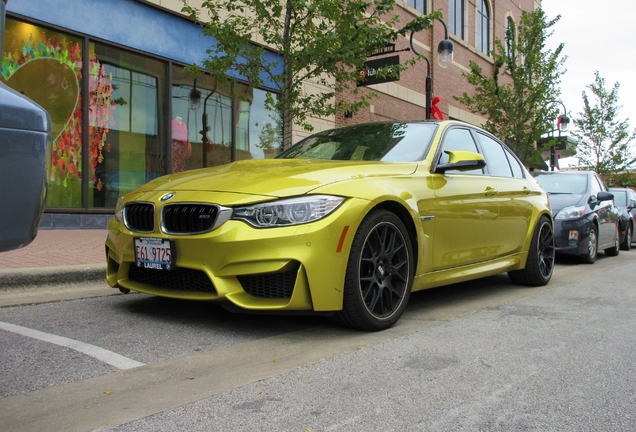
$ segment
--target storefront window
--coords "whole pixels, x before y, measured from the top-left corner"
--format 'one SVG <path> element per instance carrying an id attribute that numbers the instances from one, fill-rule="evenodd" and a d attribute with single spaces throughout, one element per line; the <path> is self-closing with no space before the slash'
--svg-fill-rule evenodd
<path id="1" fill-rule="evenodd" d="M 174 66 L 172 80 L 172 171 L 176 172 L 204 167 L 215 166 L 231 162 L 232 128 L 232 102 L 229 97 L 230 89 L 226 86 L 220 86 L 210 77 L 206 75 L 199 75 L 196 80 L 196 89 L 199 93 L 199 102 L 197 106 L 193 106 L 191 99 L 191 93 L 194 89 L 194 79 L 192 75 L 186 73 L 182 67 Z M 204 123 L 207 125 L 207 135 L 203 136 Z M 187 142 L 183 141 L 183 136 L 187 136 Z"/>
<path id="2" fill-rule="evenodd" d="M 265 108 L 265 100 L 268 92 L 258 89 L 250 89 L 245 86 L 245 93 L 249 96 L 237 102 L 238 110 L 236 132 L 237 160 L 248 159 L 263 159 L 272 158 L 282 151 L 282 123 L 279 116 Z"/>
<path id="3" fill-rule="evenodd" d="M 81 96 L 82 82 L 82 58 L 81 39 L 7 18 L 5 25 L 5 39 L 0 78 L 5 84 L 32 99 L 48 111 L 51 116 L 53 141 L 52 152 L 52 163 L 47 201 L 47 206 L 68 207 L 82 207 L 82 100 Z"/>
<path id="4" fill-rule="evenodd" d="M 68 209 L 86 212 L 109 212 L 114 208 L 119 197 L 164 174 L 225 164 L 235 160 L 272 158 L 282 150 L 281 123 L 273 113 L 265 109 L 266 91 L 235 83 L 234 92 L 238 97 L 231 99 L 231 87 L 217 84 L 209 75 L 201 74 L 196 78 L 196 89 L 200 94 L 199 106 L 194 106 L 190 96 L 195 87 L 195 80 L 183 67 L 173 64 L 170 81 L 166 75 L 169 63 L 101 43 L 7 18 L 0 80 L 44 107 L 51 114 L 53 136 L 52 163 L 46 209 L 61 213 Z M 84 156 L 89 163 L 83 167 Z M 83 71 L 84 61 L 89 70 Z"/>
<path id="5" fill-rule="evenodd" d="M 92 172 L 89 187 L 89 208 L 113 208 L 119 196 L 138 188 L 148 181 L 167 173 L 165 161 L 165 146 L 160 125 L 163 119 L 160 102 L 165 99 L 165 63 L 98 43 L 90 43 L 90 54 L 95 60 L 91 66 L 91 98 L 89 108 L 90 159 Z"/>

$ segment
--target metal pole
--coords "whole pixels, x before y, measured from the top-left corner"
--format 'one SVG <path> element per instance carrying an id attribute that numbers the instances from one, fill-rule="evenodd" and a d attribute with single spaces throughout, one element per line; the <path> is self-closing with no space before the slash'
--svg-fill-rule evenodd
<path id="1" fill-rule="evenodd" d="M 410 46 L 412 51 L 417 55 L 422 57 L 426 60 L 427 68 L 427 74 L 425 83 L 426 89 L 426 113 L 425 117 L 427 120 L 432 118 L 431 117 L 432 89 L 432 84 L 431 67 L 429 59 L 425 55 L 418 53 L 414 46 L 413 41 L 413 37 L 415 32 L 412 32 L 410 38 Z"/>

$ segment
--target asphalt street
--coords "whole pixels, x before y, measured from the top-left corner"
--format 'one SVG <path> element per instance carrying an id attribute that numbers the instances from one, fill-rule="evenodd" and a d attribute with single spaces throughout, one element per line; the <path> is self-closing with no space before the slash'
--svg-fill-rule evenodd
<path id="1" fill-rule="evenodd" d="M 3 397 L 0 422 L 5 430 L 168 431 L 244 431 L 261 430 L 292 431 L 569 431 L 632 431 L 636 422 L 636 363 L 633 354 L 636 343 L 634 309 L 636 305 L 633 278 L 636 273 L 636 250 L 611 258 L 602 256 L 594 266 L 560 263 L 551 284 L 542 288 L 525 288 L 512 286 L 505 275 L 415 294 L 402 320 L 392 330 L 376 333 L 353 332 L 316 319 L 261 317 L 253 320 L 232 313 L 211 319 L 199 315 L 184 323 L 185 315 L 158 308 L 153 316 L 163 324 L 154 331 L 137 316 L 123 310 L 126 321 L 91 332 L 111 333 L 109 348 L 146 364 L 116 373 L 103 364 L 93 368 L 88 360 L 88 377 L 68 377 L 43 388 Z M 55 318 L 43 306 L 92 307 L 123 301 L 152 306 L 154 301 L 119 295 L 33 305 L 20 315 L 15 307 L 0 308 L 0 321 L 25 325 L 39 317 L 48 323 L 48 330 L 68 331 L 68 317 Z M 154 347 L 169 343 L 184 349 L 156 359 L 147 354 L 146 337 Z M 127 349 L 133 334 L 143 350 Z M 3 382 L 17 365 L 3 365 Z M 203 332 L 219 324 L 220 332 L 210 331 L 207 348 Z M 90 332 L 86 325 L 75 332 L 85 340 Z M 69 356 L 68 367 L 77 366 L 77 356 Z M 3 335 L 2 346 L 18 335 Z M 63 301 L 69 290 L 59 289 L 58 294 Z"/>

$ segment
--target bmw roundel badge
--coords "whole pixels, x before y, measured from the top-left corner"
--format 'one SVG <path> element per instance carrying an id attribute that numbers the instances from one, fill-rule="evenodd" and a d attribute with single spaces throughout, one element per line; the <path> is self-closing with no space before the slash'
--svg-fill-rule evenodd
<path id="1" fill-rule="evenodd" d="M 166 201 L 174 197 L 176 195 L 173 193 L 168 193 L 164 195 L 159 199 L 162 201 Z"/>

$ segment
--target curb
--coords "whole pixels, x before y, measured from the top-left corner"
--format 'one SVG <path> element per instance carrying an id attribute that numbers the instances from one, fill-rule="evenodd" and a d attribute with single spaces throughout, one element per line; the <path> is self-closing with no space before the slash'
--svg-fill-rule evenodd
<path id="1" fill-rule="evenodd" d="M 0 289 L 11 288 L 20 288 L 38 286 L 65 285 L 68 284 L 105 282 L 106 278 L 106 264 L 90 264 L 88 265 L 81 265 L 58 267 L 46 267 L 19 269 L 0 270 Z"/>

